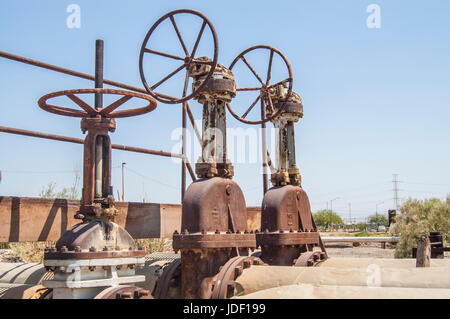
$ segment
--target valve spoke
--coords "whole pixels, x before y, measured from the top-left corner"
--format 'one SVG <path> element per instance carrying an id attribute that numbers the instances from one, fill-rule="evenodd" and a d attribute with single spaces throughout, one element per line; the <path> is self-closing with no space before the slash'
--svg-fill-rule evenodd
<path id="1" fill-rule="evenodd" d="M 156 88 L 168 79 L 177 73 L 185 67 L 185 64 L 182 65 L 158 82 L 151 87 L 152 90 L 156 89 Z"/>
<path id="2" fill-rule="evenodd" d="M 89 105 L 79 98 L 73 94 L 67 94 L 67 97 L 73 101 L 90 115 L 96 115 L 97 113 L 97 111 L 95 110 Z"/>
<path id="3" fill-rule="evenodd" d="M 264 87 L 265 84 L 264 83 L 256 72 L 250 65 L 247 61 L 243 55 L 241 58 L 244 63 L 245 63 L 255 76 L 258 80 Z"/>
<path id="4" fill-rule="evenodd" d="M 268 69 L 266 81 L 266 86 L 268 86 L 271 78 L 271 71 L 273 59 L 274 51 L 272 50 L 270 50 L 270 55 Z"/>
<path id="5" fill-rule="evenodd" d="M 123 96 L 123 97 L 114 102 L 105 108 L 100 111 L 100 114 L 105 116 L 110 113 L 117 108 L 132 98 L 132 96 Z"/>
<path id="6" fill-rule="evenodd" d="M 176 32 L 180 42 L 187 57 L 189 54 L 184 42 L 178 28 L 174 19 L 173 14 L 172 16 L 171 14 L 170 19 L 174 28 Z"/>
<path id="7" fill-rule="evenodd" d="M 286 79 L 271 85 L 266 88 L 270 88 L 269 89 L 274 87 L 285 83 L 288 82 L 292 81 L 292 79 L 288 78 Z"/>
<path id="8" fill-rule="evenodd" d="M 256 99 L 247 110 L 242 116 L 242 119 L 246 119 L 245 118 L 254 106 L 256 105 L 260 98 L 260 95 L 258 95 L 258 97 Z"/>
<path id="9" fill-rule="evenodd" d="M 261 88 L 259 87 L 251 87 L 249 88 L 236 88 L 236 91 L 250 91 L 261 90 Z"/>
<path id="10" fill-rule="evenodd" d="M 182 97 L 184 98 L 186 95 L 187 90 L 188 86 L 189 77 L 189 73 L 186 69 L 186 72 L 184 84 L 183 94 Z"/>
<path id="11" fill-rule="evenodd" d="M 144 52 L 149 53 L 150 53 L 166 57 L 178 60 L 184 61 L 184 58 L 169 54 L 153 50 L 146 48 L 144 48 Z"/>
<path id="12" fill-rule="evenodd" d="M 206 21 L 204 20 L 198 35 L 195 43 L 191 54 L 191 55 L 189 56 L 194 57 L 199 43 L 204 30 L 206 25 Z"/>

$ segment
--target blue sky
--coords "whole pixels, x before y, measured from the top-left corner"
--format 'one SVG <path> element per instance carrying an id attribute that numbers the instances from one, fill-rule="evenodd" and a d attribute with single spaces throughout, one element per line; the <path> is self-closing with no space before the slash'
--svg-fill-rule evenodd
<path id="1" fill-rule="evenodd" d="M 188 8 L 199 10 L 211 20 L 217 32 L 219 41 L 219 63 L 228 66 L 237 54 L 252 45 L 263 44 L 275 46 L 290 59 L 294 76 L 294 90 L 303 97 L 305 117 L 296 124 L 297 162 L 302 174 L 303 186 L 309 195 L 313 211 L 326 207 L 326 202 L 336 198 L 332 207 L 344 217 L 348 217 L 348 202 L 352 207 L 352 216 L 362 218 L 374 212 L 377 204 L 379 213 L 393 207 L 392 173 L 399 174 L 401 198 L 445 197 L 450 191 L 450 57 L 450 1 L 364 1 L 360 0 L 284 1 L 278 5 L 270 1 L 230 1 L 224 2 L 202 1 L 35 1 L 3 0 L 0 4 L 0 50 L 88 73 L 93 73 L 95 39 L 102 38 L 105 42 L 105 78 L 141 87 L 138 65 L 139 49 L 148 30 L 159 17 L 173 9 Z M 42 95 L 58 90 L 94 87 L 92 82 L 63 75 L 0 58 L 0 125 L 78 137 L 82 137 L 78 120 L 47 113 L 37 107 L 37 101 Z M 0 184 L 0 195 L 37 196 L 42 187 L 52 181 L 60 188 L 72 184 L 75 168 L 82 169 L 82 147 L 78 145 L 0 133 L 0 166 L 3 178 Z M 180 167 L 169 159 L 113 150 L 113 187 L 121 192 L 121 163 L 126 162 L 126 200 L 179 203 Z M 117 120 L 117 131 L 111 135 L 113 143 L 145 147 L 170 151 L 176 143 L 169 136 L 181 123 L 180 105 L 159 104 L 156 110 L 144 116 Z M 234 178 L 243 189 L 248 205 L 259 205 L 262 199 L 259 163 L 236 163 Z M 369 29 L 366 24 L 368 5 L 375 3 L 381 7 L 381 29 Z M 68 29 L 66 7 L 77 3 L 81 9 L 81 28 Z M 190 104 L 196 119 L 201 119 L 201 106 L 192 100 Z M 174 51 L 179 44 L 168 37 L 161 46 Z M 248 128 L 228 115 L 228 126 Z M 198 25 L 182 29 L 187 34 L 197 35 Z"/>

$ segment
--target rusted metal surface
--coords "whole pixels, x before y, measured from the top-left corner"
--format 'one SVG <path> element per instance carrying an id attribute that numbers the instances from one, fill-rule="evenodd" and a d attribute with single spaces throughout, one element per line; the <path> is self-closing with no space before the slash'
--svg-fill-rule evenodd
<path id="1" fill-rule="evenodd" d="M 123 285 L 119 286 L 115 286 L 107 288 L 97 295 L 94 299 L 153 299 L 149 291 L 144 289 L 133 286 L 126 286 Z"/>
<path id="2" fill-rule="evenodd" d="M 39 241 L 56 241 L 67 230 L 78 222 L 74 217 L 81 203 L 77 200 L 53 199 L 18 197 L 8 197 L 0 196 L 0 242 Z M 128 231 L 133 238 L 171 238 L 175 230 L 181 231 L 181 205 L 175 204 L 118 202 L 114 203 L 118 211 L 115 222 Z M 252 232 L 260 228 L 261 212 L 259 207 L 247 207 L 247 229 Z"/>
<path id="3" fill-rule="evenodd" d="M 39 99 L 38 104 L 45 111 L 64 116 L 81 117 L 91 117 L 100 116 L 110 118 L 117 118 L 135 116 L 144 114 L 150 112 L 156 108 L 156 101 L 147 95 L 123 90 L 96 88 L 90 89 L 80 89 L 66 90 L 50 93 L 43 96 Z M 79 94 L 94 94 L 102 96 L 105 94 L 114 95 L 122 95 L 120 98 L 106 107 L 97 109 L 92 107 L 78 97 Z M 77 104 L 83 111 L 79 110 L 52 105 L 47 103 L 47 100 L 61 96 L 66 96 Z M 130 109 L 118 111 L 113 111 L 134 97 L 145 100 L 148 104 L 146 106 Z"/>
<path id="4" fill-rule="evenodd" d="M 242 192 L 236 183 L 229 179 L 215 177 L 215 178 L 200 180 L 190 185 L 186 193 L 183 205 L 181 234 L 175 233 L 173 237 L 173 249 L 181 251 L 181 289 L 183 298 L 209 298 L 211 291 L 212 277 L 218 273 L 220 266 L 224 265 L 229 259 L 237 255 L 247 255 L 249 248 L 254 248 L 256 244 L 254 235 L 247 230 L 247 217 L 244 197 Z"/>
<path id="5" fill-rule="evenodd" d="M 229 68 L 231 71 L 238 61 L 242 61 L 250 70 L 258 81 L 261 86 L 249 88 L 237 87 L 236 91 L 253 91 L 258 92 L 256 99 L 249 106 L 245 112 L 241 115 L 240 115 L 232 109 L 230 105 L 227 105 L 229 112 L 238 120 L 247 124 L 261 124 L 266 122 L 278 115 L 283 111 L 285 103 L 289 97 L 292 91 L 293 81 L 293 77 L 291 67 L 289 62 L 282 52 L 274 47 L 263 45 L 257 45 L 249 48 L 240 53 L 233 61 Z M 269 50 L 270 54 L 266 77 L 265 80 L 261 78 L 250 64 L 245 57 L 245 55 L 255 50 L 262 51 Z M 285 80 L 275 83 L 271 83 L 272 62 L 274 54 L 277 54 L 285 64 L 287 73 Z M 275 88 L 283 84 L 287 84 L 287 92 L 285 99 L 276 106 L 273 104 L 272 97 Z M 261 108 L 267 111 L 261 113 L 261 120 L 246 120 L 247 116 L 258 102 L 259 100 L 261 103 Z"/>
<path id="6" fill-rule="evenodd" d="M 303 115 L 303 109 L 302 100 L 300 96 L 294 92 L 286 99 L 287 90 L 282 85 L 275 88 L 273 96 L 272 97 L 274 105 L 280 105 L 284 103 L 284 108 L 280 114 L 272 118 L 271 121 L 277 129 L 276 150 L 276 164 L 271 175 L 271 181 L 273 186 L 281 186 L 288 185 L 301 186 L 301 177 L 300 172 L 296 165 L 295 150 L 295 140 L 294 125 Z"/>
<path id="7" fill-rule="evenodd" d="M 295 266 L 300 267 L 311 267 L 319 265 L 320 263 L 324 261 L 327 257 L 325 252 L 317 251 L 309 251 L 300 255 L 300 257 L 296 260 L 295 261 Z"/>
<path id="8" fill-rule="evenodd" d="M 237 231 L 244 232 L 247 228 L 247 215 L 244 197 L 242 191 L 233 180 L 216 177 L 215 178 L 200 180 L 191 184 L 186 193 L 185 200 L 182 207 L 182 223 L 181 230 L 182 234 L 186 230 L 190 233 L 199 233 L 203 231 L 210 232 L 214 232 L 217 230 L 221 232 L 225 232 L 229 230 L 234 232 Z M 181 234 L 177 236 L 180 238 Z"/>
<path id="9" fill-rule="evenodd" d="M 170 12 L 158 19 L 148 32 L 142 44 L 139 59 L 139 67 L 141 79 L 144 86 L 149 94 L 159 101 L 164 103 L 173 104 L 185 102 L 193 97 L 207 84 L 207 80 L 212 76 L 217 63 L 218 55 L 218 41 L 216 32 L 211 22 L 204 15 L 197 11 L 188 9 L 181 9 Z M 187 87 L 188 79 L 187 73 L 191 67 L 192 63 L 202 63 L 195 57 L 196 53 L 200 39 L 201 39 L 206 27 L 208 27 L 212 35 L 214 46 L 213 58 L 212 61 L 204 62 L 210 69 L 206 78 L 191 94 L 186 95 L 185 88 L 181 97 L 174 97 L 159 93 L 156 90 L 161 84 L 177 73 L 184 69 L 186 70 L 186 74 L 184 87 Z M 184 51 L 184 57 L 175 56 L 170 54 L 153 50 L 148 48 L 151 42 L 151 36 L 160 24 L 167 19 L 170 20 Z M 143 62 L 144 54 L 153 54 L 179 61 L 183 63 L 175 70 L 162 79 L 152 85 L 148 85 L 144 72 Z M 202 21 L 202 25 L 195 42 L 192 51 L 188 52 L 185 44 L 178 27 L 175 17 L 180 14 L 198 16 Z"/>
<path id="10" fill-rule="evenodd" d="M 264 197 L 261 216 L 261 231 L 256 234 L 257 245 L 261 247 L 261 259 L 266 263 L 272 265 L 279 265 L 292 266 L 301 255 L 309 251 L 312 251 L 314 246 L 320 246 L 326 257 L 325 249 L 321 243 L 320 236 L 315 226 L 312 215 L 308 198 L 304 190 L 297 186 L 288 185 L 280 187 L 274 187 L 269 190 Z"/>
<path id="11" fill-rule="evenodd" d="M 137 248 L 134 240 L 126 230 L 114 223 L 107 221 L 91 221 L 75 225 L 66 231 L 56 243 L 54 247 L 46 248 L 44 252 L 44 259 L 92 259 L 124 257 L 141 257 L 145 256 L 145 251 Z M 98 239 L 105 238 L 105 241 Z"/>
<path id="12" fill-rule="evenodd" d="M 177 258 L 168 265 L 164 267 L 161 277 L 157 281 L 155 290 L 154 294 L 154 298 L 159 299 L 181 299 L 181 258 Z"/>
<path id="13" fill-rule="evenodd" d="M 240 288 L 236 284 L 235 280 L 242 274 L 244 270 L 249 268 L 253 265 L 263 265 L 264 263 L 260 258 L 253 256 L 238 256 L 231 259 L 221 268 L 219 273 L 213 278 L 211 295 L 210 298 L 213 299 L 226 299 L 230 298 L 235 295 L 235 290 Z"/>
<path id="14" fill-rule="evenodd" d="M 196 94 L 194 99 L 203 104 L 202 131 L 202 156 L 196 164 L 196 173 L 200 179 L 190 185 L 185 194 L 183 202 L 181 232 L 175 232 L 173 236 L 173 247 L 175 251 L 181 251 L 181 297 L 189 299 L 196 298 L 210 298 L 212 289 L 212 279 L 230 258 L 241 255 L 248 255 L 250 249 L 254 249 L 256 244 L 254 232 L 248 230 L 247 211 L 242 191 L 236 183 L 231 180 L 233 173 L 233 167 L 227 158 L 226 139 L 226 116 L 225 107 L 235 95 L 234 75 L 230 71 L 221 65 L 211 66 L 205 63 L 211 63 L 211 59 L 205 57 L 197 60 L 189 70 L 189 76 L 194 77 L 193 90 Z M 209 78 L 212 71 L 213 77 Z"/>

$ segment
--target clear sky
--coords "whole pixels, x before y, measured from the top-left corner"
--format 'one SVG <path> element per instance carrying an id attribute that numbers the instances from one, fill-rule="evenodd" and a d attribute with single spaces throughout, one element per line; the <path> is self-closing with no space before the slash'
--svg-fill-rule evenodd
<path id="1" fill-rule="evenodd" d="M 348 217 L 348 204 L 351 203 L 353 217 L 362 218 L 376 211 L 385 212 L 393 206 L 392 174 L 399 174 L 401 198 L 444 198 L 450 191 L 450 2 L 446 0 L 416 1 L 361 0 L 281 1 L 132 1 L 41 1 L 1 0 L 0 5 L 0 50 L 93 74 L 95 39 L 102 38 L 105 42 L 105 78 L 141 87 L 138 65 L 139 50 L 147 31 L 160 16 L 174 9 L 187 8 L 199 10 L 211 20 L 217 32 L 219 41 L 219 63 L 228 66 L 237 54 L 252 45 L 263 44 L 275 46 L 290 59 L 294 76 L 294 90 L 303 97 L 305 117 L 296 124 L 296 148 L 297 162 L 302 174 L 304 188 L 309 195 L 313 211 L 324 208 L 333 198 L 333 209 L 344 217 Z M 42 95 L 58 90 L 93 87 L 93 82 L 75 78 L 0 58 L 0 125 L 77 137 L 82 137 L 78 119 L 59 116 L 45 112 L 36 105 Z M 72 185 L 75 170 L 82 168 L 82 147 L 78 145 L 0 133 L 0 168 L 2 172 L 0 195 L 23 196 L 37 196 L 44 185 L 54 181 L 59 188 Z M 113 184 L 115 191 L 121 191 L 121 163 L 125 161 L 126 200 L 174 203 L 180 202 L 180 166 L 169 159 L 113 150 Z M 156 110 L 144 116 L 117 120 L 117 131 L 110 135 L 114 143 L 171 151 L 178 142 L 170 136 L 181 123 L 180 105 L 159 104 Z M 235 179 L 243 189 L 248 205 L 260 205 L 262 198 L 261 177 L 258 163 L 235 163 Z M 66 22 L 69 4 L 77 4 L 81 9 L 81 28 L 68 28 Z M 368 28 L 366 21 L 370 14 L 366 10 L 371 3 L 380 7 L 381 28 Z M 169 51 L 179 49 L 179 42 L 168 36 L 163 36 L 158 44 Z M 192 100 L 190 104 L 196 120 L 201 120 L 201 106 Z M 228 114 L 228 125 L 232 128 L 248 128 Z M 198 24 L 181 29 L 186 36 L 198 34 Z"/>

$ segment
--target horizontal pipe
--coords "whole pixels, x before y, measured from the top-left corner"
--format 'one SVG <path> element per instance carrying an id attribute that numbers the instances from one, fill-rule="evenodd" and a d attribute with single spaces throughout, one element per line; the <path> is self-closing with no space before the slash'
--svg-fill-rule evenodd
<path id="1" fill-rule="evenodd" d="M 79 144 L 84 144 L 84 139 L 52 134 L 15 128 L 0 126 L 0 132 L 27 136 L 54 140 Z M 118 144 L 112 144 L 111 147 L 118 150 L 134 152 L 159 156 L 175 158 L 185 158 L 182 154 L 171 153 L 163 151 L 160 151 L 136 147 Z M 192 179 L 194 181 L 196 180 L 195 175 L 190 164 L 186 158 L 186 164 L 188 167 L 189 172 Z"/>
<path id="2" fill-rule="evenodd" d="M 319 266 L 321 268 L 325 267 L 344 268 L 366 268 L 372 265 L 377 265 L 383 268 L 416 268 L 416 258 L 378 258 L 344 257 L 332 257 L 320 263 Z M 442 267 L 446 267 L 450 268 L 450 259 L 442 259 L 434 258 L 430 260 L 430 268 Z"/>
<path id="3" fill-rule="evenodd" d="M 306 284 L 301 284 L 297 285 L 291 285 L 267 289 L 239 297 L 233 297 L 237 299 L 450 299 L 450 289 L 422 288 L 411 288 L 383 287 L 375 288 L 371 287 L 355 286 L 316 285 Z"/>
<path id="4" fill-rule="evenodd" d="M 84 139 L 52 134 L 45 133 L 34 131 L 26 130 L 15 128 L 0 126 L 0 132 L 34 137 L 55 140 L 80 144 L 84 144 Z M 112 144 L 112 148 L 114 149 L 133 152 L 143 153 L 153 155 L 157 155 L 166 157 L 183 158 L 184 156 L 180 154 L 171 153 L 167 152 L 135 147 L 117 144 Z"/>
<path id="5" fill-rule="evenodd" d="M 398 242 L 400 241 L 400 237 L 321 237 L 323 242 Z"/>
<path id="6" fill-rule="evenodd" d="M 356 286 L 414 288 L 429 288 L 450 289 L 450 276 L 444 276 L 445 273 L 450 270 L 450 267 L 425 268 L 419 268 L 413 267 L 407 268 L 385 267 L 376 264 L 372 264 L 365 268 L 307 267 L 269 266 L 253 266 L 247 269 L 235 280 L 240 292 L 239 295 L 246 295 L 254 292 L 277 287 L 298 284 L 327 285 L 336 286 Z M 264 281 L 259 279 L 264 277 Z"/>
<path id="7" fill-rule="evenodd" d="M 6 52 L 0 50 L 0 57 L 31 65 L 58 72 L 77 77 L 93 81 L 96 81 L 94 76 L 69 69 L 60 67 L 50 64 L 35 60 L 23 57 Z M 132 86 L 111 80 L 103 79 L 103 83 L 137 92 L 148 94 L 148 92 L 144 89 Z"/>

